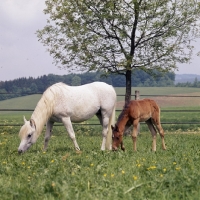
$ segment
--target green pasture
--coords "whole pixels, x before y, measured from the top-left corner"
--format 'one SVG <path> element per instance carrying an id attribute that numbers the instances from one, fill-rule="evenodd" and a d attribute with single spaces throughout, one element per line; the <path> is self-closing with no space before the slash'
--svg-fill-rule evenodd
<path id="1" fill-rule="evenodd" d="M 120 150 L 116 152 L 108 151 L 102 152 L 100 148 L 102 140 L 101 135 L 101 127 L 92 125 L 98 123 L 97 118 L 94 117 L 81 125 L 74 125 L 75 130 L 78 143 L 81 149 L 81 153 L 75 152 L 72 141 L 69 138 L 63 126 L 57 123 L 53 130 L 53 135 L 50 141 L 48 150 L 45 153 L 42 149 L 43 145 L 45 126 L 42 134 L 36 143 L 27 152 L 22 155 L 18 155 L 17 150 L 20 142 L 18 135 L 20 127 L 23 123 L 23 114 L 28 120 L 33 112 L 21 111 L 0 111 L 0 197 L 4 200 L 16 199 L 25 200 L 30 199 L 43 200 L 64 199 L 111 200 L 115 199 L 158 200 L 184 199 L 189 200 L 199 199 L 200 195 L 200 140 L 199 127 L 200 116 L 198 111 L 200 107 L 198 104 L 199 98 L 189 97 L 178 100 L 173 98 L 166 102 L 166 98 L 156 99 L 161 105 L 161 121 L 166 134 L 165 139 L 167 150 L 163 151 L 161 148 L 161 140 L 159 136 L 157 138 L 157 150 L 155 154 L 151 150 L 151 136 L 145 124 L 141 124 L 140 131 L 137 142 L 137 152 L 133 152 L 132 147 L 132 141 L 129 135 L 124 137 L 125 153 Z M 134 88 L 132 92 L 134 95 L 134 90 L 139 90 L 141 95 L 149 95 L 153 94 L 168 95 L 187 95 L 198 96 L 200 93 L 198 88 L 174 88 Z M 41 95 L 29 95 L 31 96 L 21 97 L 4 101 L 0 101 L 0 109 L 34 109 Z M 117 94 L 124 94 L 124 88 L 116 88 Z M 123 101 L 124 97 L 118 97 L 118 102 Z M 181 124 L 181 123 L 193 122 L 198 124 Z M 180 123 L 178 124 L 166 124 L 166 122 Z M 116 119 L 120 112 L 116 111 Z M 165 112 L 170 109 L 174 112 Z"/>
<path id="2" fill-rule="evenodd" d="M 0 177 L 1 199 L 7 200 L 14 199 L 26 200 L 28 199 L 43 200 L 64 199 L 62 200 L 73 199 L 102 200 L 123 199 L 130 200 L 134 199 L 141 200 L 147 199 L 158 200 L 184 199 L 189 200 L 199 199 L 200 193 L 200 150 L 199 148 L 200 134 L 166 134 L 165 138 L 167 150 L 163 151 L 161 148 L 161 140 L 158 136 L 157 143 L 157 150 L 155 154 L 151 150 L 151 138 L 149 133 L 145 132 L 139 135 L 137 142 L 138 151 L 133 153 L 132 146 L 132 141 L 130 136 L 124 137 L 125 153 L 120 150 L 116 152 L 108 151 L 103 152 L 100 150 L 101 140 L 101 135 L 97 129 L 88 126 L 81 129 L 75 127 L 77 134 L 77 140 L 81 149 L 81 153 L 76 153 L 72 143 L 62 127 L 54 127 L 54 134 L 49 143 L 49 148 L 45 153 L 42 149 L 43 143 L 43 134 L 38 140 L 27 152 L 22 155 L 18 155 L 17 150 L 20 141 L 16 133 L 17 127 L 8 127 L 0 132 Z"/>

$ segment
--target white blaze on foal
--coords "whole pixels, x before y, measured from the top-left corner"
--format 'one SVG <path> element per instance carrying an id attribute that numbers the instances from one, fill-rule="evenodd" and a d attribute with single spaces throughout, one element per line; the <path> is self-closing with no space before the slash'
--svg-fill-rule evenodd
<path id="1" fill-rule="evenodd" d="M 115 91 L 113 87 L 105 83 L 101 82 L 92 83 L 80 86 L 69 86 L 63 83 L 59 83 L 55 84 L 50 87 L 44 92 L 35 109 L 29 121 L 24 118 L 24 124 L 21 128 L 19 134 L 21 142 L 17 152 L 22 153 L 29 149 L 30 146 L 37 141 L 37 139 L 41 133 L 43 128 L 46 122 L 46 129 L 44 145 L 44 150 L 47 148 L 48 142 L 51 136 L 54 122 L 62 122 L 74 144 L 76 150 L 80 150 L 79 146 L 76 140 L 75 134 L 72 126 L 72 122 L 81 122 L 85 121 L 89 119 L 95 115 L 97 116 L 103 128 L 102 132 L 103 142 L 102 140 L 101 150 L 110 149 L 111 145 L 111 138 L 112 136 L 111 125 L 114 125 L 115 115 L 115 111 L 116 95 Z"/>

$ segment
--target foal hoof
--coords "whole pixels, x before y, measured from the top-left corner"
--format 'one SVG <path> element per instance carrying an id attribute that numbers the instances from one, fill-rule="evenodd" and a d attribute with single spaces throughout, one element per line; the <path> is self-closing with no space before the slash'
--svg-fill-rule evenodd
<path id="1" fill-rule="evenodd" d="M 122 150 L 125 151 L 125 147 L 123 147 L 125 146 L 121 147 Z"/>

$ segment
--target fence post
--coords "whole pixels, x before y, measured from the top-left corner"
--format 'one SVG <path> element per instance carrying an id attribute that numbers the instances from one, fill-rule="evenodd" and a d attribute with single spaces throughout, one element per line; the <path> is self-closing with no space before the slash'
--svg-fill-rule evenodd
<path id="1" fill-rule="evenodd" d="M 140 98 L 140 94 L 138 90 L 136 90 L 135 93 L 135 100 L 139 100 Z M 140 124 L 139 122 L 137 129 L 137 135 L 141 134 L 140 133 Z"/>
<path id="2" fill-rule="evenodd" d="M 135 93 L 135 100 L 139 100 L 140 99 L 140 95 L 139 91 L 136 90 Z"/>

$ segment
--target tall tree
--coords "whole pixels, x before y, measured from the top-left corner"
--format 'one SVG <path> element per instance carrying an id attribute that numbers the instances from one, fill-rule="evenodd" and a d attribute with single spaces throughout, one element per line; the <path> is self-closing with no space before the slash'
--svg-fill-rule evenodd
<path id="1" fill-rule="evenodd" d="M 103 70 L 107 73 L 116 73 L 125 75 L 126 79 L 126 91 L 125 102 L 127 103 L 131 97 L 131 74 L 133 69 L 139 68 L 148 71 L 154 69 L 162 71 L 172 71 L 176 69 L 176 62 L 184 63 L 190 61 L 193 48 L 191 41 L 200 36 L 199 16 L 200 14 L 200 0 L 104 0 L 47 0 L 44 13 L 48 15 L 49 19 L 46 26 L 41 30 L 37 31 L 37 35 L 39 39 L 48 49 L 58 67 L 69 68 L 75 70 L 84 71 Z"/>

